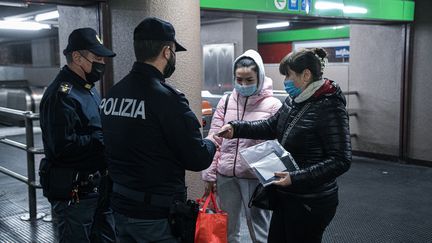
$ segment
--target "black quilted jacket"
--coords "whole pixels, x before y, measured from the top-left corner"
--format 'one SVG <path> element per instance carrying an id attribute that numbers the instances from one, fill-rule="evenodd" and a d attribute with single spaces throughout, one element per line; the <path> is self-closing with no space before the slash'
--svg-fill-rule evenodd
<path id="1" fill-rule="evenodd" d="M 283 189 L 284 191 L 301 196 L 320 196 L 337 191 L 337 185 L 335 179 L 349 169 L 351 161 L 351 147 L 348 115 L 345 107 L 346 103 L 345 99 L 339 87 L 332 81 L 326 81 L 330 89 L 319 95 L 315 95 L 302 103 L 290 102 L 288 98 L 279 111 L 272 117 L 266 120 L 252 121 L 238 121 L 230 122 L 234 129 L 234 137 L 257 139 L 276 139 L 280 142 L 288 126 L 296 115 L 306 103 L 311 102 L 311 105 L 305 112 L 295 125 L 289 134 L 283 146 L 286 150 L 290 152 L 300 168 L 300 171 L 290 172 L 292 185 Z"/>

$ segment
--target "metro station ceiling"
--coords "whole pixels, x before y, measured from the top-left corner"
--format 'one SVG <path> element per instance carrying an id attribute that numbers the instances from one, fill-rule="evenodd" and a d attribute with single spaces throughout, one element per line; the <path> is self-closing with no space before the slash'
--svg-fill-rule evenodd
<path id="1" fill-rule="evenodd" d="M 344 19 L 320 18 L 314 17 L 280 14 L 249 13 L 243 12 L 201 10 L 201 23 L 203 24 L 221 21 L 225 19 L 240 18 L 256 18 L 259 24 L 284 21 L 290 21 L 289 27 L 283 27 L 275 29 L 259 30 L 263 32 L 268 31 L 276 31 L 298 29 L 312 28 L 324 26 L 354 23 L 366 23 L 363 21 L 356 21 Z M 37 0 L 29 1 L 35 4 L 26 4 L 27 1 L 4 1 L 0 0 L 0 20 L 9 17 L 26 17 L 31 19 L 37 14 L 47 12 L 56 9 L 56 3 L 68 5 L 90 5 L 102 1 L 86 0 L 80 0 L 76 1 L 66 0 Z M 51 25 L 51 29 L 44 29 L 36 31 L 23 31 L 3 29 L 0 30 L 0 43 L 37 38 L 53 36 L 57 36 L 57 31 L 58 24 L 56 19 L 44 22 Z"/>
<path id="2" fill-rule="evenodd" d="M 56 10 L 56 5 L 48 4 L 41 5 L 35 4 L 23 5 L 22 7 L 2 6 L 2 1 L 0 1 L 0 20 L 4 20 L 6 18 L 32 18 L 37 14 L 47 12 L 52 10 Z M 52 25 L 51 29 L 44 29 L 36 31 L 28 31 L 5 29 L 0 29 L 0 43 L 19 40 L 26 40 L 36 38 L 46 37 L 51 36 L 56 36 L 58 31 L 56 27 L 58 24 L 56 20 L 51 20 L 48 22 Z"/>

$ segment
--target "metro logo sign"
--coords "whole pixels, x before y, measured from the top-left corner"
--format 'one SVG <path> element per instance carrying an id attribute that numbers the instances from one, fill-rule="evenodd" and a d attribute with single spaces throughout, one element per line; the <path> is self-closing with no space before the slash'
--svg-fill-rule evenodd
<path id="1" fill-rule="evenodd" d="M 277 9 L 282 10 L 287 6 L 287 0 L 274 0 L 274 4 Z"/>
<path id="2" fill-rule="evenodd" d="M 338 58 L 348 58 L 350 54 L 350 47 L 348 46 L 344 46 L 342 47 L 336 47 L 335 50 L 335 57 Z"/>

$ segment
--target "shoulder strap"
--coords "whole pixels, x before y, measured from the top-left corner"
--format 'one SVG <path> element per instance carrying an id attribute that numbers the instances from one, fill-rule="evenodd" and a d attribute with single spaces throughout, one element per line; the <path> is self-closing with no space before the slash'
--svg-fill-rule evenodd
<path id="1" fill-rule="evenodd" d="M 285 143 L 288 136 L 292 129 L 295 125 L 297 122 L 308 108 L 310 107 L 312 103 L 310 102 L 309 102 L 302 107 L 302 108 L 294 118 L 290 124 L 289 125 L 285 132 L 281 141 L 281 142 L 282 147 Z"/>
<path id="2" fill-rule="evenodd" d="M 224 113 L 224 118 L 226 113 L 229 100 L 231 94 L 227 94 L 226 101 L 225 99 Z"/>

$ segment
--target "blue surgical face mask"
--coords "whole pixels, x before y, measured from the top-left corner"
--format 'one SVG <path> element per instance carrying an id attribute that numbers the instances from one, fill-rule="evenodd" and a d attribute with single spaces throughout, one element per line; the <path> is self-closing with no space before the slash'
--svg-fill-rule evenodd
<path id="1" fill-rule="evenodd" d="M 235 83 L 235 88 L 238 93 L 242 96 L 247 97 L 252 95 L 256 92 L 257 88 L 257 84 L 245 85 L 241 85 L 237 83 Z"/>
<path id="2" fill-rule="evenodd" d="M 284 82 L 284 86 L 287 93 L 293 98 L 297 97 L 302 91 L 301 89 L 296 87 L 293 80 L 285 80 Z"/>

